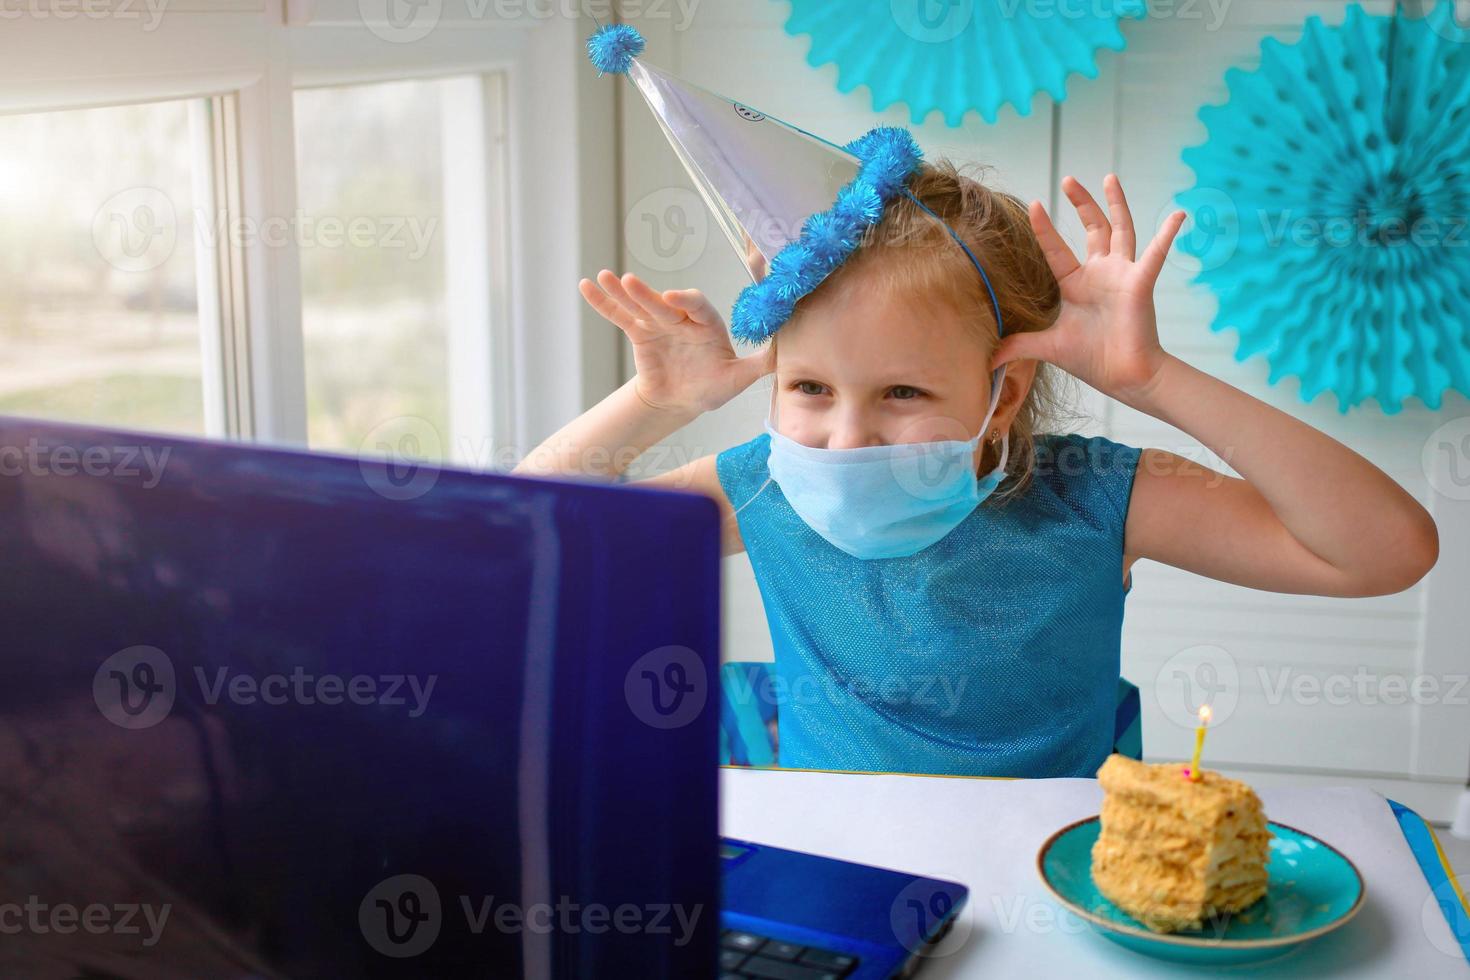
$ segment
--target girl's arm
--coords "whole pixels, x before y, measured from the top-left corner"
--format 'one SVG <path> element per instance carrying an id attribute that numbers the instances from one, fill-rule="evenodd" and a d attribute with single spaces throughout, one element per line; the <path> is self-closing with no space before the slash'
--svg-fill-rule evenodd
<path id="1" fill-rule="evenodd" d="M 514 467 L 512 473 L 527 475 L 575 474 L 616 478 L 650 447 L 678 431 L 698 417 L 699 413 L 657 406 L 647 401 L 638 391 L 640 378 L 636 375 L 582 415 L 569 422 L 535 448 Z"/>
<path id="2" fill-rule="evenodd" d="M 1430 515 L 1417 501 L 1368 460 L 1310 426 L 1173 357 L 1166 358 L 1148 389 L 1131 397 L 1127 403 L 1190 434 L 1233 466 L 1244 479 L 1226 479 L 1171 454 L 1148 449 L 1135 481 L 1125 541 L 1126 551 L 1237 584 L 1274 591 L 1342 596 L 1380 595 L 1403 591 L 1419 580 L 1437 561 L 1439 536 Z"/>
<path id="3" fill-rule="evenodd" d="M 631 272 L 620 278 L 608 270 L 601 270 L 596 284 L 584 278 L 578 285 L 583 296 L 596 311 L 625 332 L 633 346 L 636 375 L 588 411 L 565 425 L 514 466 L 512 473 L 535 475 L 582 474 L 614 478 L 623 472 L 645 451 L 707 411 L 721 406 L 771 369 L 773 348 L 769 345 L 761 353 L 742 358 L 735 354 L 721 316 L 699 290 L 654 291 Z"/>
<path id="4" fill-rule="evenodd" d="M 1062 290 L 1063 307 L 1056 324 L 1044 331 L 1004 339 L 994 363 L 1031 357 L 1056 364 L 1109 396 L 1185 431 L 1229 463 L 1244 479 L 1229 478 L 1170 453 L 1146 449 L 1138 465 L 1125 532 L 1125 566 L 1141 556 L 1236 584 L 1272 591 L 1347 596 L 1400 592 L 1418 581 L 1438 559 L 1438 535 L 1431 517 L 1417 501 L 1367 460 L 1321 432 L 1164 352 L 1159 344 L 1151 291 L 1185 215 L 1175 212 L 1136 262 L 1134 224 L 1117 177 L 1105 180 L 1108 214 L 1074 178 L 1062 185 L 1087 230 L 1087 258 L 1079 263 L 1038 202 L 1031 207 L 1032 223 Z"/>

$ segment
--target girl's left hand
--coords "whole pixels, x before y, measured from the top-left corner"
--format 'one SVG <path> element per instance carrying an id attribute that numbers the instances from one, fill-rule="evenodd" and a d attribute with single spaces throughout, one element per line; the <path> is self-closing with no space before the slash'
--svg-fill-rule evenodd
<path id="1" fill-rule="evenodd" d="M 1061 290 L 1062 304 L 1057 321 L 1048 329 L 1003 337 L 994 358 L 994 367 L 1016 359 L 1035 359 L 1054 364 L 1105 394 L 1129 402 L 1145 394 L 1167 357 L 1159 342 L 1152 293 L 1169 251 L 1186 215 L 1182 210 L 1172 213 L 1138 260 L 1134 224 L 1118 178 L 1110 173 L 1103 184 L 1110 211 L 1106 214 L 1084 187 L 1069 175 L 1061 187 L 1075 208 L 1087 232 L 1087 256 L 1080 263 L 1056 229 L 1041 202 L 1033 202 L 1029 210 L 1033 229 Z"/>

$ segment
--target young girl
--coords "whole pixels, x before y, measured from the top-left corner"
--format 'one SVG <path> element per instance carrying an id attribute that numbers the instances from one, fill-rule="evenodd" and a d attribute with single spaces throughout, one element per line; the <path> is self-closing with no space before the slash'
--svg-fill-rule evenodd
<path id="1" fill-rule="evenodd" d="M 582 296 L 632 341 L 637 376 L 549 439 L 516 468 L 522 473 L 585 473 L 588 448 L 612 449 L 614 476 L 643 451 L 775 371 L 768 430 L 748 441 L 639 483 L 705 493 L 721 507 L 726 554 L 747 551 L 771 626 L 779 685 L 780 763 L 785 767 L 1037 777 L 1092 775 L 1111 750 L 1123 609 L 1133 563 L 1145 558 L 1255 589 L 1346 597 L 1392 593 L 1413 586 L 1437 560 L 1437 531 L 1426 510 L 1382 472 L 1338 441 L 1169 355 L 1159 343 L 1151 292 L 1185 214 L 1173 214 L 1139 256 L 1129 208 L 1116 176 L 1105 180 L 1106 212 L 1074 178 L 1062 186 L 1087 231 L 1086 257 L 1078 261 L 1041 207 L 989 189 L 944 162 L 923 165 L 908 186 L 933 216 L 899 196 L 853 255 L 801 301 L 764 352 L 737 357 L 720 314 L 697 289 L 656 292 L 632 274 L 581 281 Z M 1229 463 L 1242 477 L 1229 477 L 1168 452 L 1046 431 L 1054 391 L 1050 364 L 1119 401 L 1185 431 Z M 960 479 L 914 467 L 903 445 L 939 442 L 962 453 Z M 968 255 L 934 216 L 948 224 L 987 273 L 994 301 Z"/>

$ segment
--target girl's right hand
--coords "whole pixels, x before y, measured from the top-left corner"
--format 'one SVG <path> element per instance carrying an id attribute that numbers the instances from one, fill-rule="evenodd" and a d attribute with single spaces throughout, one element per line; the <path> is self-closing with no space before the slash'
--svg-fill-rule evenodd
<path id="1" fill-rule="evenodd" d="M 599 273 L 596 281 L 581 279 L 578 290 L 597 312 L 624 332 L 632 343 L 637 376 L 634 385 L 641 398 L 654 409 L 697 414 L 722 406 L 774 367 L 773 344 L 756 354 L 742 357 L 735 353 L 722 317 L 698 289 L 655 291 L 631 272 L 620 278 L 606 268 Z"/>

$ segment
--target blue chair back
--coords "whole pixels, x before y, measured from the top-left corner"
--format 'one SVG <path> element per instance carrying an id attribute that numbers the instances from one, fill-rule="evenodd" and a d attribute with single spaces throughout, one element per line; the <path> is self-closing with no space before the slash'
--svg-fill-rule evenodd
<path id="1" fill-rule="evenodd" d="M 779 753 L 778 707 L 770 662 L 730 662 L 721 667 L 722 706 L 720 731 L 722 764 L 757 767 L 776 767 Z M 1138 688 L 1120 676 L 1118 684 L 1115 719 L 1114 751 L 1134 759 L 1142 759 L 1141 705 Z"/>

